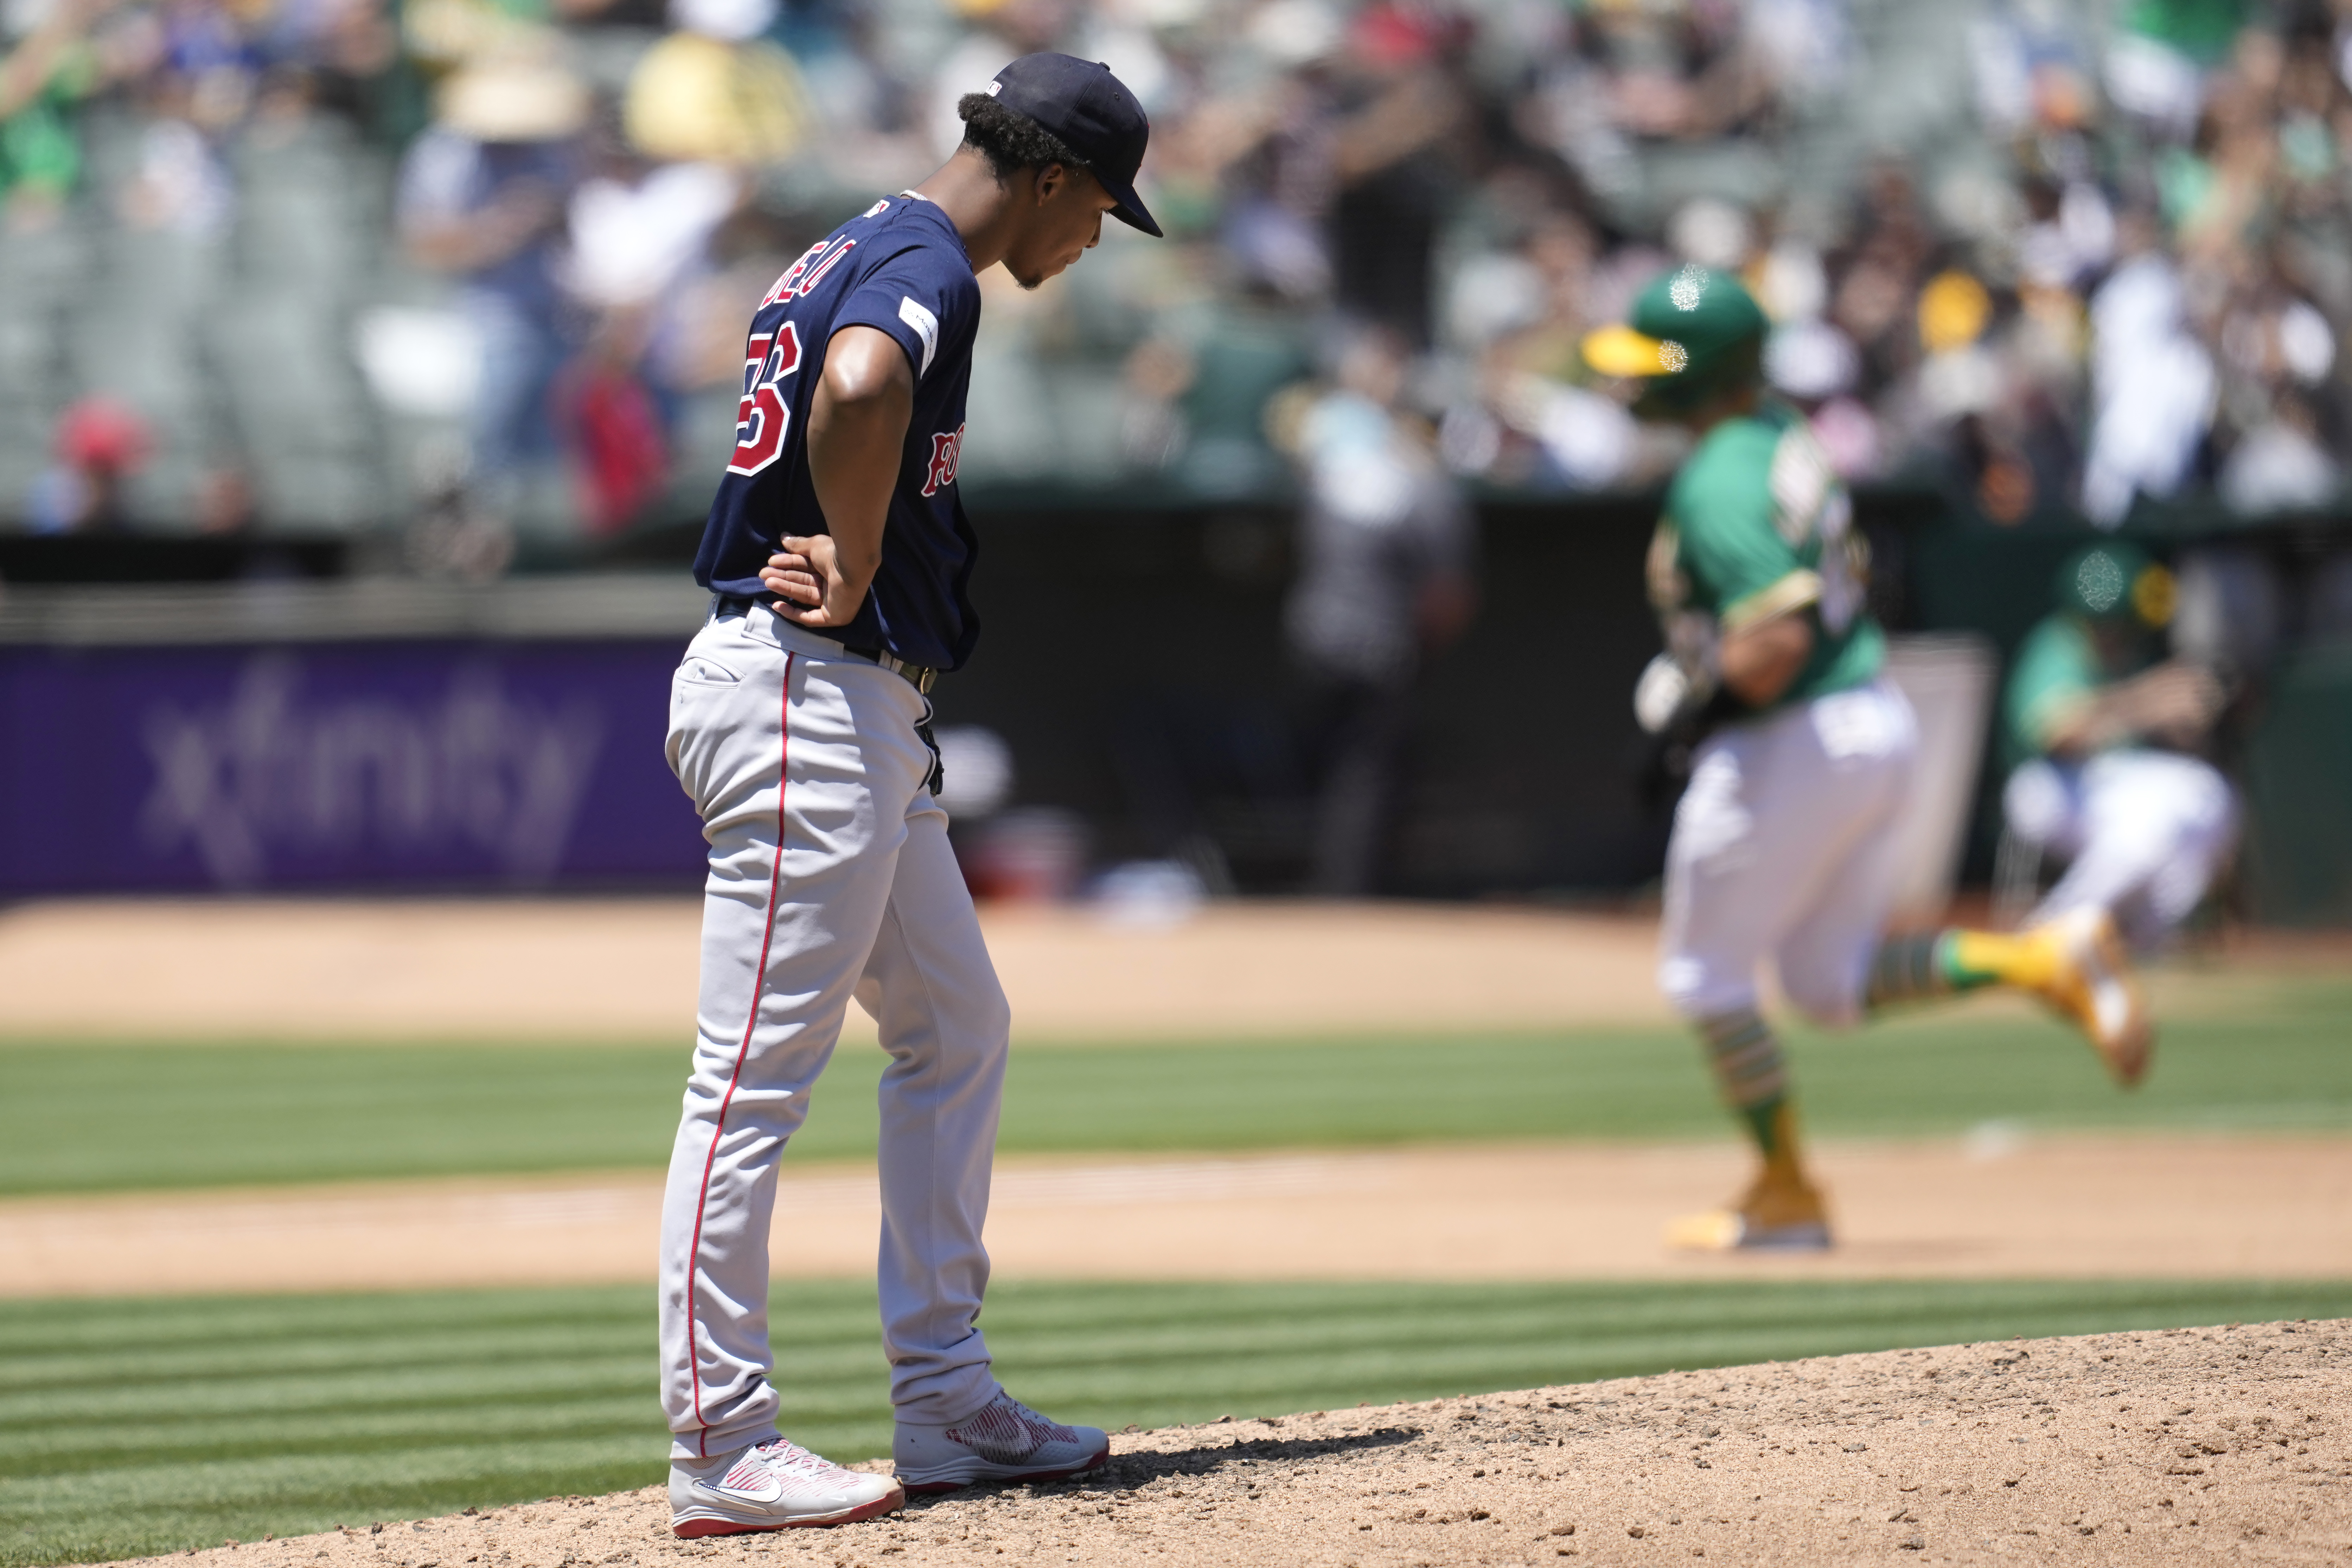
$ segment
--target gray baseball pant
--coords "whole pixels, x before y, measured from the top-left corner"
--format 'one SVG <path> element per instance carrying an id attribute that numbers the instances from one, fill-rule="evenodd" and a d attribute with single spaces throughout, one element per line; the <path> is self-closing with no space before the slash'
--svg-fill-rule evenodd
<path id="1" fill-rule="evenodd" d="M 660 1249 L 662 1393 L 677 1458 L 706 1457 L 774 1436 L 780 1405 L 768 1319 L 769 1239 L 774 1207 L 777 1163 L 833 1050 L 852 994 L 876 1016 L 890 1062 L 881 1081 L 879 1301 L 895 1407 L 901 1419 L 940 1424 L 962 1419 L 1000 1392 L 976 1321 L 990 1268 L 982 1240 L 1010 1017 L 929 780 L 934 758 L 918 732 L 929 704 L 907 680 L 761 608 L 709 621 L 693 641 L 674 679 L 667 752 L 702 819 L 709 846 L 696 1051 L 667 1179 Z"/>

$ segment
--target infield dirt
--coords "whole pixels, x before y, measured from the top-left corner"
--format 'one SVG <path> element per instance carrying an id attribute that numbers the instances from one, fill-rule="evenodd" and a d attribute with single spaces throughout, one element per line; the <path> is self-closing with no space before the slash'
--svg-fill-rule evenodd
<path id="1" fill-rule="evenodd" d="M 160 1039 L 234 1037 L 688 1039 L 693 1019 L 700 900 L 60 900 L 0 910 L 0 1032 Z M 1525 1026 L 1671 1020 L 1652 982 L 1655 925 L 1646 920 L 1533 909 L 1269 901 L 1220 904 L 1171 923 L 1120 921 L 1082 908 L 988 905 L 982 915 L 989 947 L 1024 1038 L 1082 1036 L 1094 1040 L 1339 1032 L 1360 1028 Z M 139 954 L 140 984 L 119 984 L 121 954 Z M 871 1020 L 850 1008 L 846 1037 L 871 1039 Z M 522 976 L 561 976 L 557 984 L 518 983 Z"/>
<path id="2" fill-rule="evenodd" d="M 1825 1145 L 1819 1152 L 1843 1239 L 1831 1255 L 1696 1257 L 1663 1247 L 1665 1221 L 1720 1201 L 1745 1179 L 1748 1157 L 1728 1139 L 1704 1145 L 1487 1145 L 1158 1159 L 1003 1158 L 1000 1161 L 987 1233 L 999 1278 L 1262 1279 L 2331 1278 L 2352 1276 L 2352 1157 L 2341 1138 L 2137 1134 Z M 0 1201 L 0 1298 L 614 1282 L 651 1279 L 663 1179 L 657 1172 L 586 1177 L 434 1181 L 218 1192 L 113 1194 Z M 796 1165 L 788 1161 L 776 1194 L 775 1271 L 785 1278 L 871 1278 L 880 1206 L 873 1165 Z"/>
<path id="3" fill-rule="evenodd" d="M 0 1035 L 170 1039 L 683 1039 L 693 1012 L 700 901 L 681 898 L 475 900 L 96 900 L 40 901 L 0 910 Z M 1218 903 L 1171 922 L 1122 921 L 1083 907 L 983 906 L 982 926 L 1023 1040 L 1082 1037 L 1093 1041 L 1343 1033 L 1359 1029 L 1538 1027 L 1672 1024 L 1654 981 L 1657 931 L 1652 916 L 1527 907 L 1255 900 Z M 2343 973 L 2352 949 L 2340 933 L 2240 932 L 2183 969 L 2151 977 L 2161 1015 L 2231 1016 L 2281 973 Z M 852 1007 L 846 1037 L 871 1039 L 871 1021 Z M 121 984 L 122 955 L 137 955 L 139 984 Z M 518 976 L 561 977 L 557 984 L 518 984 Z"/>
<path id="4" fill-rule="evenodd" d="M 565 1565 L 803 1563 L 850 1568 L 1009 1562 L 1406 1568 L 1410 1565 L 1717 1561 L 1743 1564 L 2042 1562 L 2107 1564 L 2342 1563 L 2352 1549 L 2352 1321 L 2116 1334 L 1886 1352 L 1664 1375 L 1377 1408 L 1240 1419 L 1116 1436 L 1108 1467 L 1074 1483 L 949 1494 L 868 1525 L 681 1543 L 671 1539 L 659 1489 L 573 1499 L 188 1553 L 209 1568 L 562 1568 Z"/>

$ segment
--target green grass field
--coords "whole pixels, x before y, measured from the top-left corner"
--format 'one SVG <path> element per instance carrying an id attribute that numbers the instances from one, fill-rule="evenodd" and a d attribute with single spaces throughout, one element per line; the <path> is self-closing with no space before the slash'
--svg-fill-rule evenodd
<path id="1" fill-rule="evenodd" d="M 686 1066 L 681 1050 L 605 1046 L 134 1045 L 20 1041 L 0 1044 L 0 1194 L 658 1166 L 667 1159 Z M 1726 1135 L 1694 1044 L 1679 1030 L 1615 1030 L 1566 1033 L 1397 1036 L 1340 1040 L 1032 1047 L 1014 1052 L 1001 1146 L 1008 1152 L 1223 1150 L 1495 1139 L 1682 1138 Z M 1810 1125 L 1827 1136 L 1948 1135 L 1991 1118 L 2034 1126 L 2352 1130 L 2352 983 L 2283 981 L 2239 1016 L 2187 1018 L 2168 1027 L 2152 1081 L 2130 1096 L 2112 1090 L 2080 1041 L 2056 1024 L 2010 1016 L 1917 1016 L 1835 1037 L 1798 1034 L 1791 1047 Z M 872 1151 L 879 1050 L 845 1048 L 820 1086 L 793 1154 L 800 1159 L 856 1158 Z"/>
<path id="2" fill-rule="evenodd" d="M 660 1478 L 666 1446 L 656 1412 L 649 1288 L 600 1288 L 409 1295 L 0 1304 L 0 1565 L 92 1561 L 649 1483 Z M 1009 1285 L 992 1294 L 987 1322 L 1001 1370 L 1019 1394 L 1057 1415 L 1115 1427 L 1292 1412 L 1857 1350 L 2220 1321 L 2352 1314 L 2352 1283 L 2168 1285 L 2098 1282 L 1951 1284 L 1412 1285 Z M 779 1293 L 776 1316 L 795 1324 L 786 1402 L 792 1435 L 845 1460 L 886 1450 L 888 1415 L 870 1289 L 803 1284 Z"/>

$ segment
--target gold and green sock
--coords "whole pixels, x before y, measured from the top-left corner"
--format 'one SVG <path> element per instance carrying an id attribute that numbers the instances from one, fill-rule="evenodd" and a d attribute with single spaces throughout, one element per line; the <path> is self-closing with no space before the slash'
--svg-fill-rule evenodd
<path id="1" fill-rule="evenodd" d="M 1746 1126 L 1769 1170 L 1796 1170 L 1797 1152 L 1793 1115 L 1789 1100 L 1784 1063 L 1778 1039 L 1759 1012 L 1750 1007 L 1701 1020 L 1697 1025 L 1722 1096 Z"/>
<path id="2" fill-rule="evenodd" d="M 2033 988 L 2047 984 L 2054 962 L 2050 942 L 2032 933 L 2012 935 L 1948 927 L 1936 932 L 1893 937 L 1883 942 L 1874 960 L 1864 1002 L 1871 1007 L 1954 994 L 1998 984 Z"/>

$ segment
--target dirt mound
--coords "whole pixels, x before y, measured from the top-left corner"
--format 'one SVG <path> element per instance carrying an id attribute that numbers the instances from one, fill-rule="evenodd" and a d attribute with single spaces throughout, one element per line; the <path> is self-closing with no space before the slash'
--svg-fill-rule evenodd
<path id="1" fill-rule="evenodd" d="M 657 1489 L 195 1553 L 211 1568 L 459 1568 L 768 1560 L 842 1567 L 1013 1563 L 1403 1565 L 1714 1561 L 1756 1563 L 1978 1563 L 2016 1556 L 2088 1564 L 2342 1562 L 2352 1547 L 2352 1321 L 2116 1334 L 1858 1355 L 1120 1435 L 1108 1468 L 1077 1483 L 950 1495 L 871 1525 L 685 1543 L 671 1540 Z"/>

